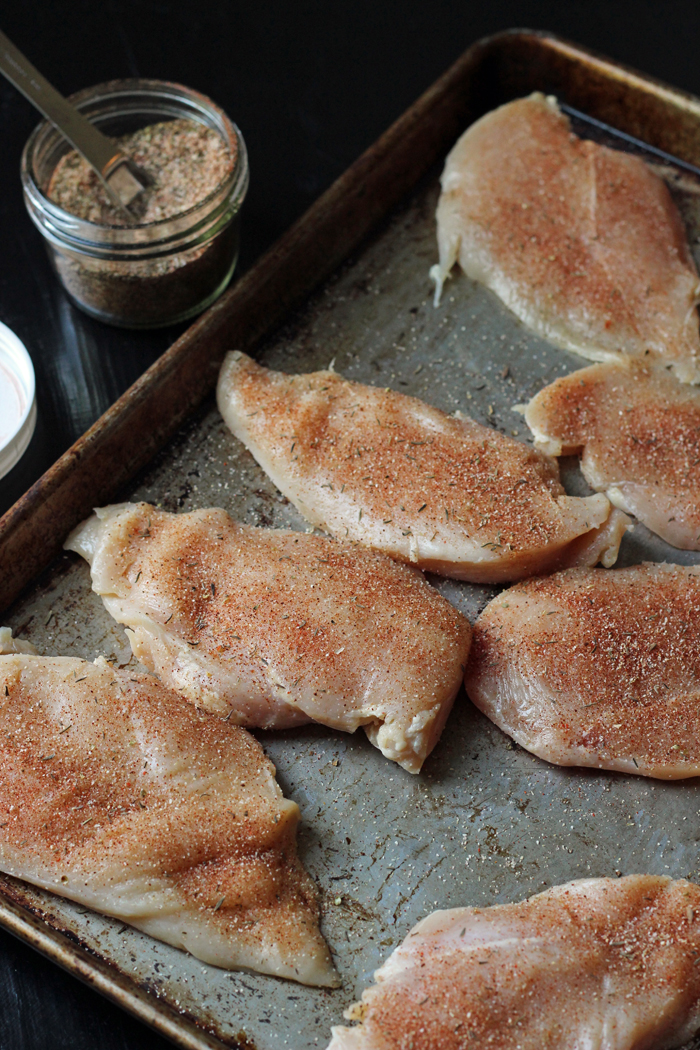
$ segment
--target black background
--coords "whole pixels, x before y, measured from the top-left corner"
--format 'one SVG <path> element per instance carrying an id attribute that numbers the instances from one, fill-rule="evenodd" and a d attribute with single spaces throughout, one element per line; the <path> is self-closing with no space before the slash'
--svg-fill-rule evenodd
<path id="1" fill-rule="evenodd" d="M 3 0 L 0 26 L 63 94 L 113 77 L 144 76 L 180 81 L 213 97 L 241 127 L 250 154 L 251 188 L 244 210 L 241 270 L 247 268 L 326 187 L 476 39 L 502 29 L 524 26 L 551 30 L 700 95 L 700 4 L 677 0 L 561 0 L 557 2 L 486 0 L 225 0 Z M 21 150 L 37 118 L 29 104 L 3 81 L 0 86 L 0 320 L 18 332 L 36 366 L 39 418 L 36 434 L 22 462 L 0 484 L 1 514 L 179 334 L 180 328 L 135 334 L 108 328 L 82 315 L 67 301 L 50 271 L 41 240 L 23 208 L 18 171 Z M 0 1050 L 159 1050 L 170 1045 L 8 935 L 0 932 Z"/>

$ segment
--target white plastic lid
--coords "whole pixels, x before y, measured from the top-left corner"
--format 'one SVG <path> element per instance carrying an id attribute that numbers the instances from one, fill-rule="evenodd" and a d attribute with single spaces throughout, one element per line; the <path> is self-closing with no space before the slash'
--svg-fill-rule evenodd
<path id="1" fill-rule="evenodd" d="M 36 420 L 35 377 L 32 362 L 22 342 L 8 327 L 0 322 L 0 478 L 7 474 L 19 460 L 28 446 L 35 428 Z"/>

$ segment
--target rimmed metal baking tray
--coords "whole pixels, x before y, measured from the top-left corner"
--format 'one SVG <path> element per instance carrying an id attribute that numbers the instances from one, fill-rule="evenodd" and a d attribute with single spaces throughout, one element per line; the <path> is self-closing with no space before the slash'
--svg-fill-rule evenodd
<path id="1" fill-rule="evenodd" d="M 215 505 L 252 524 L 306 526 L 223 425 L 210 397 L 221 359 L 228 348 L 246 349 L 270 366 L 306 372 L 334 362 L 349 377 L 413 393 L 449 411 L 459 410 L 525 441 L 527 429 L 513 408 L 554 378 L 585 364 L 529 333 L 488 291 L 458 275 L 448 284 L 440 309 L 434 309 L 428 271 L 436 256 L 434 217 L 441 161 L 466 125 L 500 103 L 537 89 L 691 164 L 700 164 L 700 101 L 543 32 L 511 31 L 477 43 L 345 174 L 260 262 L 193 326 L 0 521 L 0 602 L 6 622 L 46 653 L 130 660 L 125 638 L 90 591 L 87 567 L 59 550 L 66 533 L 94 507 L 117 498 L 144 498 L 176 511 Z M 10 878 L 0 878 L 0 924 L 184 1047 L 310 1050 L 325 1045 L 343 1010 L 370 981 L 372 972 L 419 918 L 435 908 L 512 901 L 571 878 L 641 871 L 698 878 L 700 795 L 696 781 L 665 783 L 627 776 L 551 767 L 514 745 L 460 695 L 441 742 L 417 778 L 390 764 L 359 734 L 349 738 L 318 727 L 258 735 L 276 765 L 283 790 L 301 806 L 300 854 L 323 894 L 325 931 L 344 981 L 338 991 L 314 990 L 264 976 L 219 971 L 121 924 Z M 694 562 L 698 555 L 675 551 L 638 526 L 623 542 L 621 565 L 647 558 Z M 473 619 L 494 590 L 436 579 L 435 585 Z M 697 186 L 671 179 L 697 248 Z M 570 492 L 587 491 L 575 463 L 563 471 Z"/>

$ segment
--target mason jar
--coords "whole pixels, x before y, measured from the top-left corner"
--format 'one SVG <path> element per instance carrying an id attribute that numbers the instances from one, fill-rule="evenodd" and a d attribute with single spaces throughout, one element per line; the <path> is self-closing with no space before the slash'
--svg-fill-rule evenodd
<path id="1" fill-rule="evenodd" d="M 73 149 L 50 122 L 41 122 L 31 135 L 22 153 L 21 176 L 25 203 L 31 218 L 44 239 L 53 268 L 75 305 L 105 323 L 130 328 L 153 328 L 181 322 L 202 311 L 218 297 L 231 279 L 238 258 L 240 210 L 248 188 L 248 162 L 244 139 L 235 124 L 207 96 L 175 83 L 135 78 L 112 81 L 87 88 L 71 96 L 70 101 L 105 134 L 116 139 L 150 125 L 178 118 L 198 122 L 219 133 L 231 159 L 230 168 L 218 186 L 197 204 L 167 219 L 132 225 L 105 225 L 74 216 L 47 196 L 50 180 L 61 158 Z"/>

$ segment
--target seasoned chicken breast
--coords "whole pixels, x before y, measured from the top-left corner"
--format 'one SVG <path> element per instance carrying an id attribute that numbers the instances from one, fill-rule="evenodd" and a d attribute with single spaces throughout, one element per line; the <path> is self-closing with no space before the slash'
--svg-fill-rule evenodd
<path id="1" fill-rule="evenodd" d="M 355 1028 L 334 1028 L 329 1050 L 459 1050 L 472 1046 L 508 1050 L 669 1050 L 685 1043 L 700 1026 L 700 887 L 689 882 L 648 875 L 634 875 L 619 879 L 586 879 L 558 886 L 521 903 L 434 912 L 417 925 L 374 975 L 376 983 L 345 1016 L 362 1024 Z"/>
<path id="2" fill-rule="evenodd" d="M 634 515 L 656 534 L 678 548 L 700 550 L 700 391 L 678 382 L 669 373 L 636 360 L 598 364 L 556 380 L 533 398 L 526 408 L 526 420 L 541 451 L 553 455 L 580 453 L 583 475 L 593 488 L 603 492 L 618 507 Z"/>
<path id="3" fill-rule="evenodd" d="M 601 494 L 583 499 L 565 495 L 555 461 L 502 434 L 466 418 L 453 418 L 415 398 L 345 380 L 332 371 L 293 376 L 264 369 L 242 353 L 229 353 L 221 370 L 217 402 L 226 422 L 276 484 L 309 521 L 336 536 L 358 541 L 425 570 L 479 583 L 508 581 L 570 565 L 613 564 L 628 521 Z"/>
<path id="4" fill-rule="evenodd" d="M 537 93 L 489 112 L 462 135 L 446 160 L 437 212 L 439 263 L 431 272 L 436 281 L 436 297 L 456 261 L 468 276 L 489 286 L 527 326 L 559 346 L 595 360 L 611 360 L 623 355 L 656 357 L 671 366 L 683 382 L 700 382 L 700 341 L 697 310 L 700 286 L 680 215 L 664 182 L 639 158 L 576 138 L 554 99 Z"/>
<path id="5" fill-rule="evenodd" d="M 296 532 L 268 530 L 237 524 L 223 510 L 213 509 L 172 516 L 146 504 L 124 504 L 100 510 L 69 537 L 66 547 L 83 555 L 91 564 L 93 587 L 116 620 L 127 625 L 133 653 L 164 682 L 200 706 L 242 725 L 283 728 L 311 720 L 351 733 L 361 726 L 381 752 L 411 772 L 417 772 L 439 737 L 461 682 L 472 634 L 469 622 L 416 572 L 360 547 Z"/>
<path id="6" fill-rule="evenodd" d="M 487 606 L 476 623 L 465 683 L 469 697 L 488 717 L 526 749 L 554 764 L 590 766 L 667 779 L 700 776 L 700 567 L 649 563 L 619 570 L 575 569 L 521 583 L 504 591 Z"/>
<path id="7" fill-rule="evenodd" d="M 94 664 L 79 659 L 15 654 L 0 656 L 0 870 L 120 919 L 215 966 L 259 971 L 313 985 L 336 986 L 337 976 L 318 926 L 319 912 L 314 886 L 296 856 L 297 805 L 283 798 L 274 771 L 258 743 L 244 730 L 200 712 L 149 675 L 117 670 L 99 658 Z"/>

